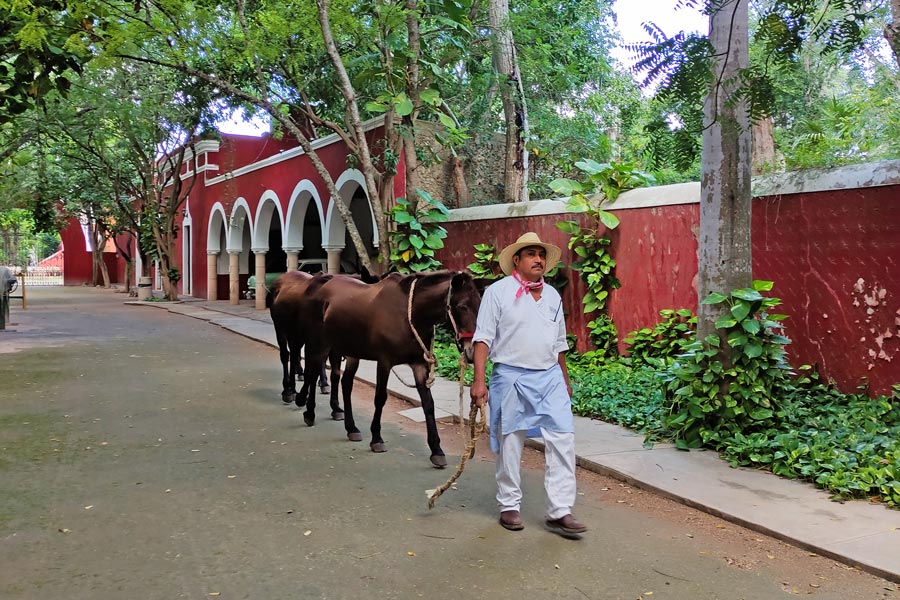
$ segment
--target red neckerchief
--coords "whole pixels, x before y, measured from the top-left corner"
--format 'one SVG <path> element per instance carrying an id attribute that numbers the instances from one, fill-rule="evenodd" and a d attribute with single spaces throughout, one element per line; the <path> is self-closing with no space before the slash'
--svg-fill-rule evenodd
<path id="1" fill-rule="evenodd" d="M 519 283 L 519 287 L 516 293 L 516 300 L 524 294 L 522 293 L 542 290 L 544 284 L 543 275 L 540 280 L 541 281 L 535 282 L 523 280 L 516 270 L 513 270 L 512 274 L 515 279 Z"/>

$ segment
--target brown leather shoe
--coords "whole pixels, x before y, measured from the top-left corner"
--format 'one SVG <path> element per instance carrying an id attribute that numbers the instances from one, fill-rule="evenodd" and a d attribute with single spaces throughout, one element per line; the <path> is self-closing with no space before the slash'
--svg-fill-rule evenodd
<path id="1" fill-rule="evenodd" d="M 551 530 L 565 536 L 576 536 L 587 531 L 587 527 L 583 524 L 576 520 L 572 514 L 568 514 L 563 517 L 555 520 L 547 519 L 546 522 L 547 527 Z"/>
<path id="2" fill-rule="evenodd" d="M 524 525 L 520 517 L 520 514 L 518 510 L 509 510 L 500 512 L 499 524 L 507 530 L 516 531 L 524 529 Z"/>

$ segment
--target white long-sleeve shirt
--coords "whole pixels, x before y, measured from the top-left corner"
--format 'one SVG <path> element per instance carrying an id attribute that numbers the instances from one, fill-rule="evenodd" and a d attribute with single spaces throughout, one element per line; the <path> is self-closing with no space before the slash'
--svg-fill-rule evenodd
<path id="1" fill-rule="evenodd" d="M 520 285 L 513 277 L 508 276 L 490 285 L 485 291 L 478 315 L 473 342 L 484 342 L 489 347 L 489 357 L 492 362 L 522 368 L 537 370 L 546 370 L 557 364 L 559 353 L 568 350 L 562 301 L 558 292 L 545 282 L 540 299 L 536 301 L 528 291 L 516 299 L 516 293 Z"/>

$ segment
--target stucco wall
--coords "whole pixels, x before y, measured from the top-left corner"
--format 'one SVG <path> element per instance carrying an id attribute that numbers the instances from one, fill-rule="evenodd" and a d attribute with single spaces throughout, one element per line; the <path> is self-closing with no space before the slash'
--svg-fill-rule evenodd
<path id="1" fill-rule="evenodd" d="M 815 364 L 847 391 L 868 377 L 873 392 L 889 394 L 891 385 L 900 381 L 900 160 L 755 181 L 754 190 L 766 194 L 753 200 L 752 243 L 754 278 L 775 281 L 772 295 L 783 299 L 779 311 L 787 315 L 786 332 L 793 342 L 788 348 L 792 365 Z M 630 331 L 657 323 L 659 309 L 697 307 L 697 231 L 699 223 L 699 182 L 625 192 L 611 208 L 622 222 L 612 234 L 612 250 L 622 287 L 611 294 L 609 310 L 622 338 Z M 547 200 L 522 204 L 452 210 L 447 246 L 439 257 L 448 268 L 463 268 L 473 260 L 473 244 L 490 242 L 500 249 L 529 229 L 564 248 L 563 262 L 573 261 L 564 236 L 554 223 L 572 218 L 560 201 Z M 586 341 L 586 321 L 579 304 L 585 288 L 574 272 L 564 293 L 568 329 Z"/>

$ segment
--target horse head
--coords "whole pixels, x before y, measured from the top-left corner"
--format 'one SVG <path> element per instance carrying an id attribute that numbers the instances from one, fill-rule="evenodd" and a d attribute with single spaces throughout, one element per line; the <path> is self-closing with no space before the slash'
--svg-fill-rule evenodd
<path id="1" fill-rule="evenodd" d="M 472 276 L 465 272 L 457 272 L 452 277 L 447 299 L 447 311 L 450 323 L 453 329 L 454 337 L 459 351 L 465 353 L 466 358 L 469 362 L 473 362 L 473 339 L 481 298 L 479 291 Z"/>

